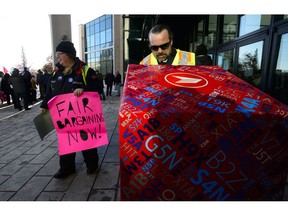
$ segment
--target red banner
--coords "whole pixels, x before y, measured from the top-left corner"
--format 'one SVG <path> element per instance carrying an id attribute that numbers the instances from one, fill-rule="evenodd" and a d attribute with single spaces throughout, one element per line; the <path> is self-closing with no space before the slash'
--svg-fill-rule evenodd
<path id="1" fill-rule="evenodd" d="M 120 150 L 121 200 L 206 200 L 210 201 L 243 200 L 281 200 L 284 192 L 284 185 L 288 169 L 288 107 L 275 99 L 221 68 L 216 66 L 157 66 L 129 65 L 119 112 L 120 128 Z"/>

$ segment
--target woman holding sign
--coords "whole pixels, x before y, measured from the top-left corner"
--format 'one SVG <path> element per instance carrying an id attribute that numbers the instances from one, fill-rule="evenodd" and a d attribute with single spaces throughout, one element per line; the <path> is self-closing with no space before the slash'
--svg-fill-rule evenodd
<path id="1" fill-rule="evenodd" d="M 51 77 L 47 86 L 47 91 L 43 100 L 40 106 L 40 112 L 45 112 L 48 108 L 48 101 L 52 98 L 57 95 L 70 93 L 74 93 L 75 96 L 80 96 L 84 91 L 97 91 L 97 87 L 96 85 L 97 81 L 97 77 L 95 71 L 91 68 L 90 68 L 76 56 L 76 51 L 73 43 L 69 41 L 62 41 L 56 48 L 56 55 L 58 62 L 54 71 L 53 75 Z M 60 168 L 53 178 L 65 178 L 74 173 L 75 173 L 75 161 L 76 153 L 68 153 L 70 154 L 60 155 Z M 98 158 L 97 147 L 92 149 L 84 150 L 82 152 L 87 169 L 87 174 L 92 174 L 97 170 L 98 166 Z"/>

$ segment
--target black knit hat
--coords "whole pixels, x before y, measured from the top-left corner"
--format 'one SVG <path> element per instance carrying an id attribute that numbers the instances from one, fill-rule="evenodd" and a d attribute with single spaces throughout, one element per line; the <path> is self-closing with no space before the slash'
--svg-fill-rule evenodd
<path id="1" fill-rule="evenodd" d="M 59 43 L 56 48 L 56 52 L 61 52 L 69 54 L 74 57 L 76 57 L 76 51 L 73 43 L 69 41 L 63 41 Z"/>
<path id="2" fill-rule="evenodd" d="M 18 76 L 19 74 L 19 69 L 15 68 L 13 68 L 12 73 L 13 76 Z"/>

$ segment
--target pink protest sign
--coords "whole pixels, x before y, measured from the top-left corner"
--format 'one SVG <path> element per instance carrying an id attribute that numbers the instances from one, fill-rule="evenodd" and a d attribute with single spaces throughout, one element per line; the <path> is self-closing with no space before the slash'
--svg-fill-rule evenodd
<path id="1" fill-rule="evenodd" d="M 72 93 L 68 94 L 59 95 L 54 97 L 48 102 L 48 106 L 50 111 L 53 123 L 58 135 L 58 140 L 59 154 L 62 155 L 98 147 L 103 145 L 108 144 L 108 139 L 107 134 L 102 107 L 99 95 L 94 92 L 84 92 L 81 96 L 77 97 Z"/>

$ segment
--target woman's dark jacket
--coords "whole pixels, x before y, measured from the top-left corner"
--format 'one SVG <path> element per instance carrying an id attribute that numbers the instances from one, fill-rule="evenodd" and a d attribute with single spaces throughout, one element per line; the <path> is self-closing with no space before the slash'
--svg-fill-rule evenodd
<path id="1" fill-rule="evenodd" d="M 57 95 L 69 93 L 73 93 L 75 89 L 79 88 L 83 88 L 85 92 L 86 91 L 97 91 L 94 82 L 93 84 L 95 71 L 91 68 L 88 69 L 86 79 L 86 86 L 82 75 L 83 71 L 83 66 L 86 65 L 85 63 L 78 58 L 76 58 L 76 62 L 72 68 L 72 69 L 71 73 L 65 75 L 64 72 L 64 68 L 58 62 L 54 71 L 54 72 L 50 78 L 47 87 L 47 91 L 43 100 L 40 106 L 42 108 L 48 109 L 48 101 L 52 98 Z"/>

